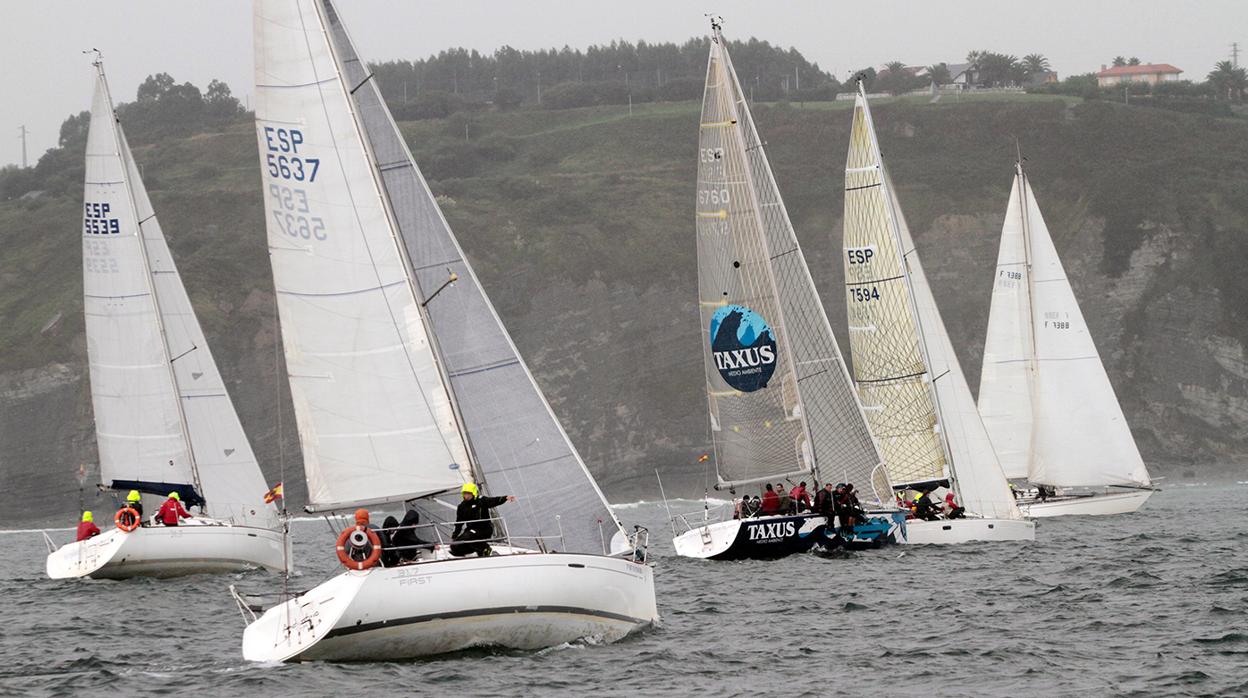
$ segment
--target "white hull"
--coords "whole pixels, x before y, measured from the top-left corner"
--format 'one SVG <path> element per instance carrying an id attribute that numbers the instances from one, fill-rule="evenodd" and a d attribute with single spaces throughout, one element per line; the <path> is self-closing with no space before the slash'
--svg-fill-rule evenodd
<path id="1" fill-rule="evenodd" d="M 960 519 L 929 521 L 911 520 L 906 522 L 906 536 L 905 543 L 918 545 L 923 544 L 956 544 L 974 541 L 1035 541 L 1035 525 L 1033 521 L 1010 519 L 966 518 Z"/>
<path id="2" fill-rule="evenodd" d="M 1019 502 L 1019 507 L 1024 516 L 1038 518 L 1073 515 L 1109 515 L 1130 513 L 1139 509 L 1155 490 L 1149 489 L 1071 497 L 1051 498 L 1047 501 L 1031 500 Z"/>
<path id="3" fill-rule="evenodd" d="M 46 573 L 53 579 L 89 577 L 100 579 L 121 579 L 139 576 L 164 578 L 200 573 L 221 573 L 261 567 L 274 571 L 282 571 L 286 558 L 282 533 L 268 529 L 213 523 L 200 519 L 192 519 L 177 527 L 145 526 L 128 533 L 112 527 L 92 539 L 66 544 L 47 556 Z"/>
<path id="4" fill-rule="evenodd" d="M 248 661 L 366 661 L 411 659 L 485 646 L 535 650 L 585 638 L 611 643 L 658 620 L 651 567 L 624 559 L 604 556 L 561 553 L 522 553 L 479 558 L 441 559 L 398 567 L 344 572 L 309 591 L 267 611 L 244 630 L 243 655 Z"/>

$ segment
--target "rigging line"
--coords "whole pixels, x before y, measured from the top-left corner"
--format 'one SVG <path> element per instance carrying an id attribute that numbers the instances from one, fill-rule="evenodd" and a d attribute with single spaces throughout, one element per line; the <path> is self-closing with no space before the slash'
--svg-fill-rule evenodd
<path id="1" fill-rule="evenodd" d="M 896 280 L 904 279 L 904 274 L 891 277 L 859 282 L 848 282 L 845 284 L 847 287 L 883 283 Z"/>
<path id="2" fill-rule="evenodd" d="M 371 73 L 362 80 L 353 88 L 349 92 L 349 94 L 353 95 L 370 80 L 374 77 L 375 73 Z M 358 55 L 356 61 L 358 63 Z M 345 63 L 349 61 L 344 61 Z"/>
<path id="3" fill-rule="evenodd" d="M 858 379 L 856 382 L 860 384 L 867 383 L 882 383 L 895 381 L 899 381 L 924 375 L 927 371 L 921 371 L 915 373 L 904 375 L 888 377 L 876 379 Z"/>
<path id="4" fill-rule="evenodd" d="M 194 351 L 198 348 L 195 344 L 191 348 L 170 359 L 171 364 L 181 358 Z"/>
<path id="5" fill-rule="evenodd" d="M 847 187 L 844 191 L 848 192 L 866 189 L 873 188 L 881 186 L 881 183 L 877 182 L 877 183 L 859 186 L 853 187 Z"/>

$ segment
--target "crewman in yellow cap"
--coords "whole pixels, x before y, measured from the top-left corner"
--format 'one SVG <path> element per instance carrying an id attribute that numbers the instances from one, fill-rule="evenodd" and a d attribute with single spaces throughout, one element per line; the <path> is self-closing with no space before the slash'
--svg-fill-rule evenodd
<path id="1" fill-rule="evenodd" d="M 101 533 L 100 529 L 93 523 L 93 513 L 90 511 L 84 511 L 77 529 L 76 541 L 82 541 L 87 540 Z"/>
<path id="2" fill-rule="evenodd" d="M 157 519 L 166 526 L 177 526 L 181 518 L 191 518 L 191 516 L 182 505 L 180 501 L 180 496 L 177 490 L 169 493 L 168 498 L 162 505 L 156 516 Z"/>
<path id="3" fill-rule="evenodd" d="M 126 500 L 126 506 L 135 510 L 139 516 L 140 520 L 142 520 L 143 510 L 141 494 L 136 490 L 131 489 L 127 495 Z"/>
<path id="4" fill-rule="evenodd" d="M 493 554 L 488 541 L 494 534 L 493 526 L 491 521 L 492 509 L 505 503 L 515 501 L 515 496 L 480 497 L 476 483 L 468 482 L 461 487 L 462 500 L 457 507 L 456 524 L 451 538 L 458 542 L 451 544 L 450 553 L 455 556 L 466 556 L 474 553 L 481 557 Z"/>

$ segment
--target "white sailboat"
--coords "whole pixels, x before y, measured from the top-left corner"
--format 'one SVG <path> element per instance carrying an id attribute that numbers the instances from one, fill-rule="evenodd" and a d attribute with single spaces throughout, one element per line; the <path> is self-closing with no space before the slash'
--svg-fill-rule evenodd
<path id="1" fill-rule="evenodd" d="M 263 612 L 243 632 L 243 657 L 256 661 L 407 659 L 484 645 L 531 650 L 588 637 L 611 642 L 658 620 L 651 569 L 644 561 L 643 528 L 632 539 L 624 532 L 544 398 L 471 270 L 330 0 L 257 0 L 254 17 L 257 137 L 263 167 L 268 238 L 291 389 L 297 416 L 312 511 L 336 511 L 372 505 L 412 506 L 424 516 L 416 559 L 392 566 L 360 564 Z M 454 557 L 446 543 L 446 519 L 462 484 L 473 481 L 519 500 L 498 508 L 503 534 L 489 557 Z"/>
<path id="2" fill-rule="evenodd" d="M 1034 540 L 1034 524 L 1021 516 L 988 438 L 933 297 L 883 163 L 862 83 L 855 104 L 845 176 L 844 259 L 853 374 L 873 433 L 879 444 L 892 482 L 897 489 L 933 492 L 952 490 L 967 513 L 965 518 L 907 522 L 908 543 L 958 543 L 974 540 Z"/>
<path id="3" fill-rule="evenodd" d="M 1138 509 L 1153 492 L 1151 479 L 1130 431 L 1019 159 L 1003 228 L 992 298 L 978 402 L 983 419 L 1008 479 L 1029 480 L 1046 494 L 1041 498 L 1026 496 L 1018 502 L 1025 515 L 1035 517 L 1129 513 Z M 1061 494 L 1047 495 L 1054 487 L 1063 489 Z"/>
<path id="4" fill-rule="evenodd" d="M 95 89 L 86 151 L 83 242 L 84 307 L 91 387 L 103 489 L 123 492 L 134 489 L 148 496 L 148 513 L 173 490 L 179 492 L 185 505 L 199 507 L 201 513 L 175 527 L 144 525 L 130 531 L 112 527 L 97 537 L 51 549 L 45 567 L 50 578 L 162 576 L 262 567 L 277 571 L 286 568 L 287 551 L 275 506 L 262 501 L 268 489 L 194 313 L 113 108 L 102 64 L 97 58 Z"/>
<path id="5" fill-rule="evenodd" d="M 684 556 L 719 559 L 779 557 L 816 546 L 873 545 L 895 541 L 904 520 L 893 507 L 891 488 L 838 346 L 812 280 L 734 70 L 718 21 L 713 23 L 700 129 L 696 217 L 700 303 L 707 394 L 718 490 L 781 481 L 837 481 L 856 484 L 867 507 L 890 509 L 850 530 L 818 512 L 768 514 L 717 521 L 680 518 L 688 529 L 674 538 L 677 553 Z"/>

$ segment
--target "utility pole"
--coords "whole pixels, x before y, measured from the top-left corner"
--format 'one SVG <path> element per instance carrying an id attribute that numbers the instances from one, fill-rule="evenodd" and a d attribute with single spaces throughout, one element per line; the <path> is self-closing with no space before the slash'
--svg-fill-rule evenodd
<path id="1" fill-rule="evenodd" d="M 19 126 L 20 134 L 19 138 L 22 140 L 22 168 L 28 168 L 27 151 L 27 139 L 28 129 L 23 125 Z"/>
<path id="2" fill-rule="evenodd" d="M 795 87 L 795 91 L 800 91 L 800 79 L 799 68 L 796 64 L 794 69 Z"/>
<path id="3" fill-rule="evenodd" d="M 541 72 L 537 70 L 537 104 L 540 105 L 541 103 Z"/>
<path id="4" fill-rule="evenodd" d="M 1232 51 L 1231 51 L 1233 67 L 1238 69 L 1238 57 L 1239 51 L 1237 42 L 1233 42 L 1231 45 Z"/>

